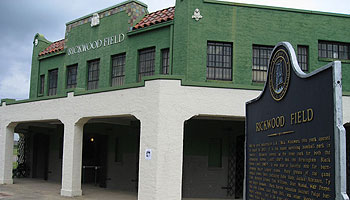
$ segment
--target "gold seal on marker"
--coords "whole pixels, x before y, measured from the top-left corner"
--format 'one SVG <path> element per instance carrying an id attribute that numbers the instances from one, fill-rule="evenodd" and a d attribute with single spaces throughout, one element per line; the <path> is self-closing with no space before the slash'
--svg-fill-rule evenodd
<path id="1" fill-rule="evenodd" d="M 276 52 L 272 55 L 269 68 L 269 86 L 270 92 L 274 100 L 279 101 L 284 97 L 287 91 L 289 85 L 290 79 L 290 61 L 289 56 L 285 49 L 284 48 L 280 48 L 275 51 Z"/>

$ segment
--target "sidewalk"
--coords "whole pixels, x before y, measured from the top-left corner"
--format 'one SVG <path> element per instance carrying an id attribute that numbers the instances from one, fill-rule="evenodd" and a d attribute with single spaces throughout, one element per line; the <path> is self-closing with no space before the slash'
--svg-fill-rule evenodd
<path id="1" fill-rule="evenodd" d="M 51 200 L 115 200 L 137 200 L 137 194 L 135 193 L 115 190 L 102 188 L 91 185 L 82 185 L 83 196 L 71 198 L 72 197 L 64 197 L 60 196 L 60 191 L 61 187 L 60 183 L 28 178 L 22 178 L 18 179 L 14 179 L 14 184 L 10 185 L 0 185 L 0 200 Z M 225 200 L 223 199 L 213 199 L 191 198 L 183 198 L 183 200 Z"/>
<path id="2" fill-rule="evenodd" d="M 0 185 L 0 199 L 17 200 L 73 200 L 93 200 L 97 199 L 110 200 L 137 200 L 137 194 L 135 193 L 114 190 L 97 187 L 90 185 L 82 185 L 83 192 L 83 196 L 79 197 L 69 198 L 71 197 L 64 197 L 60 196 L 60 190 L 61 186 L 58 182 L 53 182 L 36 179 L 20 178 L 22 179 L 14 179 L 14 184 L 10 185 Z"/>

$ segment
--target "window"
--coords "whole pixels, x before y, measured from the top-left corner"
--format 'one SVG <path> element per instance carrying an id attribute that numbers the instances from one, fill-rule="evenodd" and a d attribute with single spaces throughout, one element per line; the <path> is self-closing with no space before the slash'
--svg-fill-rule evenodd
<path id="1" fill-rule="evenodd" d="M 147 76 L 154 75 L 155 69 L 155 48 L 153 47 L 151 48 L 150 48 L 142 50 L 139 51 L 139 78 L 138 76 L 139 81 L 143 78 L 141 77 Z"/>
<path id="2" fill-rule="evenodd" d="M 87 89 L 89 90 L 96 89 L 98 88 L 99 74 L 99 60 L 95 60 L 93 61 L 89 61 L 88 64 L 88 76 Z"/>
<path id="3" fill-rule="evenodd" d="M 273 49 L 273 47 L 271 46 L 265 46 L 257 45 L 253 45 L 253 57 L 252 76 L 252 81 L 255 82 L 265 82 L 267 77 L 268 60 L 270 56 Z"/>
<path id="4" fill-rule="evenodd" d="M 125 77 L 125 64 L 126 54 L 124 53 L 125 54 L 120 54 L 112 57 L 112 75 L 111 82 L 112 86 L 116 86 L 125 84 L 124 83 Z"/>
<path id="5" fill-rule="evenodd" d="M 67 90 L 69 88 L 75 88 L 77 83 L 76 76 L 77 78 L 77 67 L 79 66 L 75 65 L 71 65 L 73 66 L 68 66 L 67 69 L 67 81 L 66 86 Z"/>
<path id="6" fill-rule="evenodd" d="M 297 50 L 298 56 L 297 54 L 298 62 L 299 66 L 301 67 L 302 71 L 307 72 L 308 70 L 308 46 L 304 46 L 298 45 Z"/>
<path id="7" fill-rule="evenodd" d="M 220 138 L 212 138 L 210 139 L 209 140 L 208 158 L 208 167 L 222 167 L 222 139 Z"/>
<path id="8" fill-rule="evenodd" d="M 49 83 L 48 94 L 49 96 L 56 95 L 57 93 L 57 83 L 58 73 L 58 69 L 53 69 L 55 70 L 50 70 L 49 73 Z"/>
<path id="9" fill-rule="evenodd" d="M 232 44 L 230 43 L 214 42 L 208 42 L 207 47 L 207 79 L 216 80 L 222 80 L 231 81 L 232 79 Z"/>
<path id="10" fill-rule="evenodd" d="M 169 49 L 163 49 L 162 52 L 162 74 L 169 74 Z"/>
<path id="11" fill-rule="evenodd" d="M 318 47 L 319 57 L 322 58 L 342 59 L 349 60 L 350 58 L 350 44 L 348 43 L 333 42 L 325 41 L 319 41 Z"/>
<path id="12" fill-rule="evenodd" d="M 45 80 L 45 75 L 40 75 L 39 86 L 39 94 L 44 94 L 44 90 Z"/>

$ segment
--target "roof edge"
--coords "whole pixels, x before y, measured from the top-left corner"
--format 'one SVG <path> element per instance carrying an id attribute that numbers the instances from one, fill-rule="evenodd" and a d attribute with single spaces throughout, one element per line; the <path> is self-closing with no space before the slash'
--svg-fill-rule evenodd
<path id="1" fill-rule="evenodd" d="M 173 20 L 169 20 L 169 21 L 162 22 L 157 24 L 152 25 L 140 28 L 131 30 L 132 31 L 127 32 L 127 35 L 130 36 L 134 35 L 148 31 L 150 31 L 156 29 L 161 28 L 172 25 L 174 24 Z"/>
<path id="2" fill-rule="evenodd" d="M 301 13 L 309 14 L 324 15 L 328 16 L 341 17 L 350 18 L 350 14 L 335 13 L 329 12 L 317 11 L 311 10 L 307 10 L 292 8 L 288 8 L 262 5 L 252 4 L 239 3 L 235 2 L 231 2 L 216 0 L 203 0 L 204 3 L 208 3 L 219 4 L 235 6 L 242 7 L 258 8 L 263 9 L 276 10 Z"/>
<path id="3" fill-rule="evenodd" d="M 43 42 L 48 44 L 52 44 L 54 42 L 52 42 L 47 39 L 46 39 L 44 35 L 39 33 L 36 33 L 33 39 L 33 45 L 35 41 L 35 39 L 37 39 Z"/>
<path id="4" fill-rule="evenodd" d="M 46 57 L 46 56 L 55 54 L 55 55 L 64 51 L 65 43 L 65 39 L 63 39 L 53 42 L 51 42 L 45 49 L 39 52 L 38 57 L 41 58 Z M 52 45 L 57 45 L 55 44 L 60 44 L 60 46 L 53 47 Z M 56 49 L 51 49 L 53 48 L 58 48 Z"/>
<path id="5" fill-rule="evenodd" d="M 156 25 L 158 24 L 162 24 L 174 20 L 175 10 L 176 6 L 173 6 L 166 8 L 152 12 L 147 14 L 134 26 L 133 26 L 131 31 L 133 31 Z M 166 14 L 167 17 L 165 18 L 161 18 L 161 21 L 157 21 L 160 20 L 156 18 L 161 17 L 162 17 L 163 11 L 168 11 L 166 12 L 171 14 L 170 15 Z M 152 23 L 146 20 L 150 17 L 151 21 L 152 19 Z M 155 16 L 153 15 L 157 15 L 158 16 Z M 144 25 L 139 25 L 142 24 Z M 148 23 L 150 24 L 147 24 Z M 141 27 L 138 27 L 139 26 Z M 153 16 L 153 18 L 152 17 Z"/>
<path id="6" fill-rule="evenodd" d="M 83 19 L 90 17 L 95 13 L 100 13 L 108 10 L 113 9 L 117 7 L 121 7 L 120 6 L 128 4 L 133 2 L 138 4 L 146 8 L 148 8 L 148 5 L 140 1 L 136 0 L 128 0 L 126 1 L 125 1 L 121 3 L 108 7 L 104 9 L 100 10 L 94 12 L 81 17 L 73 20 L 66 23 L 66 26 L 74 23 Z"/>

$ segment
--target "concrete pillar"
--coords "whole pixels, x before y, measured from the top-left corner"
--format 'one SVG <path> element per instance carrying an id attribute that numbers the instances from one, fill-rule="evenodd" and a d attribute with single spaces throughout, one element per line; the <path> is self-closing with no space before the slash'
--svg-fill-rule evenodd
<path id="1" fill-rule="evenodd" d="M 15 124 L 11 124 L 7 126 L 7 124 L 0 123 L 0 184 L 13 184 L 12 174 L 13 164 L 13 154 L 14 136 L 14 132 Z"/>
<path id="2" fill-rule="evenodd" d="M 82 156 L 83 133 L 83 129 L 85 122 L 81 120 L 77 122 L 75 120 L 69 121 L 62 121 L 64 125 L 64 140 L 63 151 L 62 174 L 62 181 L 61 196 L 67 196 L 71 197 L 76 196 L 82 196 L 81 183 Z"/>
<path id="3" fill-rule="evenodd" d="M 150 115 L 140 119 L 141 123 L 140 148 L 139 173 L 139 183 L 138 200 L 181 200 L 182 178 L 183 148 L 183 136 L 184 118 L 178 116 L 174 113 L 170 113 L 170 109 L 168 113 L 158 113 L 160 117 Z M 150 160 L 146 160 L 145 153 L 148 148 L 152 151 L 152 156 Z"/>

